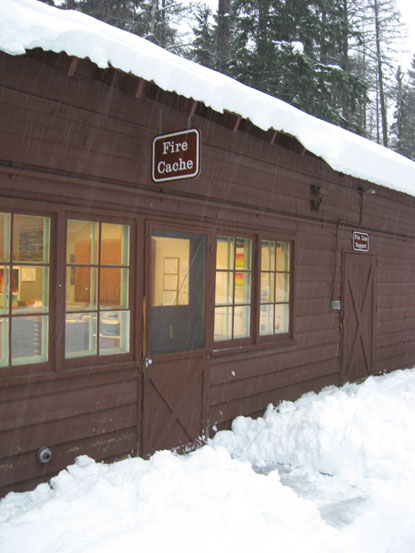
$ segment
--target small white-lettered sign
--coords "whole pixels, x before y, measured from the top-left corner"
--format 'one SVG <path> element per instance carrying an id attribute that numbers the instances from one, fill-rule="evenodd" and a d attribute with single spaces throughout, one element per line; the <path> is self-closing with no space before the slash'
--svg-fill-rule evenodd
<path id="1" fill-rule="evenodd" d="M 365 252 L 369 252 L 369 235 L 370 234 L 361 232 L 355 231 L 353 233 L 353 250 L 356 251 Z"/>
<path id="2" fill-rule="evenodd" d="M 158 136 L 153 140 L 152 157 L 152 178 L 154 182 L 161 182 L 182 179 L 194 178 L 199 174 L 200 168 L 200 131 L 194 128 Z"/>

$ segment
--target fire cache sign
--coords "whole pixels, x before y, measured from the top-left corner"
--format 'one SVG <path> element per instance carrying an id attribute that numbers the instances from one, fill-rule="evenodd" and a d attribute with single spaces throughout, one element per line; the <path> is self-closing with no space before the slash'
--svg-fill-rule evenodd
<path id="1" fill-rule="evenodd" d="M 153 140 L 152 159 L 152 178 L 155 183 L 173 180 L 193 178 L 199 174 L 200 168 L 200 134 L 198 129 L 194 128 L 158 136 Z"/>
<path id="2" fill-rule="evenodd" d="M 355 231 L 354 233 L 353 231 L 353 250 L 356 251 L 369 252 L 369 234 L 367 233 L 359 232 Z"/>

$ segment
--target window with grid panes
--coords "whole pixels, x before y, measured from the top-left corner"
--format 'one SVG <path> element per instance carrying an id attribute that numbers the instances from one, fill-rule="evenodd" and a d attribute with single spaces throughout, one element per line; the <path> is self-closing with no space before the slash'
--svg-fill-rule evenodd
<path id="1" fill-rule="evenodd" d="M 267 240 L 261 240 L 260 297 L 259 336 L 270 336 L 289 332 L 290 316 L 290 262 L 291 250 L 290 243 Z"/>
<path id="2" fill-rule="evenodd" d="M 130 229 L 128 225 L 116 224 L 86 220 L 70 219 L 67 224 L 66 285 L 65 344 L 65 358 L 128 353 L 130 349 L 130 321 L 129 288 L 130 268 L 129 264 L 130 236 Z"/>
<path id="3" fill-rule="evenodd" d="M 49 318 L 50 238 L 50 218 L 23 214 L 2 212 L 0 216 L 0 366 L 12 366 L 47 362 L 49 345 L 48 340 Z"/>
<path id="4" fill-rule="evenodd" d="M 251 300 L 252 278 L 252 240 L 247 238 L 224 236 L 217 237 L 216 264 L 215 306 L 214 325 L 214 339 L 216 342 L 247 338 L 251 335 Z"/>

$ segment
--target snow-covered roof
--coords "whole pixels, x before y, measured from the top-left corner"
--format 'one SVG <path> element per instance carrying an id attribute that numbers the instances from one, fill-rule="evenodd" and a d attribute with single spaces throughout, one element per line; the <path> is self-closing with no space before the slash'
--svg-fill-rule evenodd
<path id="1" fill-rule="evenodd" d="M 99 21 L 79 12 L 60 10 L 34 0 L 0 0 L 0 49 L 11 55 L 22 55 L 27 50 L 39 47 L 46 51 L 63 52 L 82 59 L 87 57 L 100 68 L 113 67 L 122 71 L 153 82 L 163 89 L 200 102 L 220 113 L 227 111 L 235 113 L 265 131 L 272 129 L 295 136 L 302 145 L 337 171 L 415 196 L 415 163 L 410 160 L 375 143 L 305 113 L 280 100 L 248 87 L 224 75 L 170 53 L 142 38 Z"/>

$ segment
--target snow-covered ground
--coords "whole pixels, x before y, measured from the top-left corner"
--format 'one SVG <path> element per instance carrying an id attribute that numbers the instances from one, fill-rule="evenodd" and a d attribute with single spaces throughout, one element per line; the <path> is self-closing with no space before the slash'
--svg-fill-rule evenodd
<path id="1" fill-rule="evenodd" d="M 0 502 L 0 553 L 126 553 L 138 551 L 172 553 L 176 552 L 262 553 L 415 553 L 415 368 L 378 377 L 372 377 L 361 384 L 347 385 L 340 389 L 331 387 L 318 394 L 308 394 L 295 402 L 283 402 L 277 409 L 269 407 L 263 418 L 255 420 L 240 417 L 235 420 L 232 431 L 219 432 L 209 444 L 190 454 L 179 456 L 167 451 L 158 452 L 150 460 L 130 459 L 107 465 L 83 456 L 52 480 L 27 493 L 11 493 Z"/>

